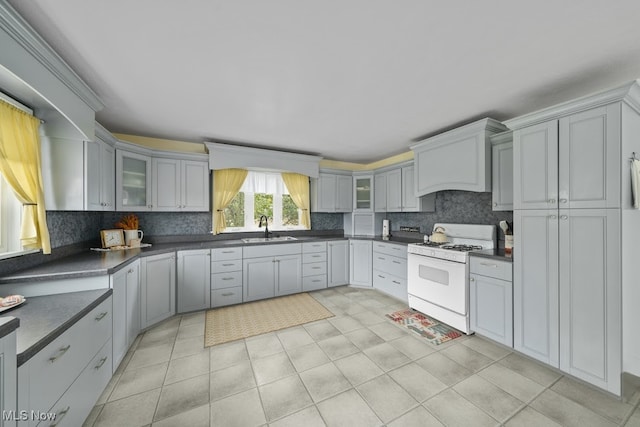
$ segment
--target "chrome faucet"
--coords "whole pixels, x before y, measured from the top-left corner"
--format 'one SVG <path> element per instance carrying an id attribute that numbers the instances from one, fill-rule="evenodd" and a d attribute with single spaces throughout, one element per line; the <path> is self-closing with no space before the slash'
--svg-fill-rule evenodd
<path id="1" fill-rule="evenodd" d="M 259 227 L 262 227 L 263 225 L 263 218 L 264 220 L 265 229 L 265 233 L 264 237 L 267 238 L 269 237 L 268 222 L 268 217 L 265 215 L 261 215 L 260 219 L 259 220 Z"/>

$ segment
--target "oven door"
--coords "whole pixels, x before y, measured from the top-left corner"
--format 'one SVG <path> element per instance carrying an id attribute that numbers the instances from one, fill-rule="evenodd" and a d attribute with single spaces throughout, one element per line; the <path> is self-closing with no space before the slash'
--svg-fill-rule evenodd
<path id="1" fill-rule="evenodd" d="M 467 315 L 468 299 L 468 264 L 449 261 L 408 253 L 408 293 L 431 303 L 463 315 Z"/>

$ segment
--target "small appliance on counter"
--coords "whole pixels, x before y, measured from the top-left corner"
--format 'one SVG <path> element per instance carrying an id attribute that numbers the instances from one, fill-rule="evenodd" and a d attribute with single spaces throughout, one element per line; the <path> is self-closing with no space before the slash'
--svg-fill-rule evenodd
<path id="1" fill-rule="evenodd" d="M 382 230 L 382 237 L 385 238 L 389 238 L 390 236 L 390 222 L 388 219 L 384 219 L 383 221 Z"/>

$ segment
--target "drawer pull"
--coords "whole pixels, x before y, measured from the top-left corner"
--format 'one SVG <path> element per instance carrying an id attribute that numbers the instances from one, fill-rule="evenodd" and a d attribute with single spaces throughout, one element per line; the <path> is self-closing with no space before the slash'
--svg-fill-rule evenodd
<path id="1" fill-rule="evenodd" d="M 222 266 L 232 266 L 235 264 L 233 263 L 223 263 Z"/>
<path id="2" fill-rule="evenodd" d="M 392 247 L 393 250 L 401 250 L 404 248 L 398 247 Z"/>
<path id="3" fill-rule="evenodd" d="M 228 292 L 220 294 L 225 297 L 229 296 L 233 296 L 235 294 L 232 292 Z"/>
<path id="4" fill-rule="evenodd" d="M 323 256 L 319 255 L 314 255 L 311 257 L 315 258 L 319 258 Z"/>
<path id="5" fill-rule="evenodd" d="M 101 313 L 97 316 L 95 318 L 96 321 L 100 321 L 109 313 L 107 312 L 103 312 Z"/>
<path id="6" fill-rule="evenodd" d="M 402 284 L 398 281 L 393 280 L 392 282 L 399 285 Z"/>
<path id="7" fill-rule="evenodd" d="M 98 370 L 104 365 L 107 360 L 107 358 L 105 355 L 99 362 L 94 368 L 94 369 Z"/>
<path id="8" fill-rule="evenodd" d="M 56 413 L 56 421 L 55 419 L 54 423 L 50 424 L 50 427 L 56 427 L 66 415 L 69 411 L 70 410 L 70 406 L 67 406 L 66 408 Z"/>
<path id="9" fill-rule="evenodd" d="M 61 357 L 70 349 L 71 345 L 67 345 L 67 346 L 60 348 L 58 354 L 54 356 L 49 358 L 50 363 L 54 363 L 57 359 Z"/>
<path id="10" fill-rule="evenodd" d="M 395 261 L 391 261 L 396 264 L 401 264 L 401 262 L 397 261 L 393 260 Z"/>
<path id="11" fill-rule="evenodd" d="M 235 279 L 232 277 L 225 277 L 220 280 L 226 281 Z"/>
<path id="12" fill-rule="evenodd" d="M 499 266 L 496 264 L 490 263 L 480 262 L 480 266 L 481 265 L 489 267 L 496 268 Z"/>
<path id="13" fill-rule="evenodd" d="M 317 279 L 316 280 L 312 280 L 313 283 L 321 282 L 321 280 Z"/>
<path id="14" fill-rule="evenodd" d="M 387 277 L 378 274 L 378 277 L 384 279 Z"/>
<path id="15" fill-rule="evenodd" d="M 221 253 L 230 254 L 228 253 L 233 253 L 236 251 L 222 251 Z"/>
<path id="16" fill-rule="evenodd" d="M 380 260 L 386 260 L 386 258 L 382 257 L 376 257 Z"/>
<path id="17" fill-rule="evenodd" d="M 321 269 L 321 267 L 315 266 L 317 267 L 312 267 L 312 269 Z"/>

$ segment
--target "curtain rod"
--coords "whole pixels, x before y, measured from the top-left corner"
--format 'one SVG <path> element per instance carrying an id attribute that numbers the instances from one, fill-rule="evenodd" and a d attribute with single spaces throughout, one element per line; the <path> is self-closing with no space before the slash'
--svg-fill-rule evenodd
<path id="1" fill-rule="evenodd" d="M 22 111 L 30 115 L 34 116 L 33 110 L 3 92 L 0 91 L 0 99 L 1 99 L 9 104 Z M 40 119 L 40 123 L 42 124 L 46 123 L 44 120 Z"/>

